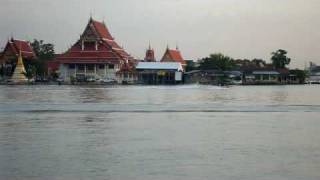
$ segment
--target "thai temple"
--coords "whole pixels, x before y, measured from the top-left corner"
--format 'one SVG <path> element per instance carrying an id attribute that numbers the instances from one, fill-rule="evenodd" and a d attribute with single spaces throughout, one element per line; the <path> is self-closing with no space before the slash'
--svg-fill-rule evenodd
<path id="1" fill-rule="evenodd" d="M 0 53 L 0 68 L 2 68 L 4 77 L 6 79 L 10 79 L 13 74 L 15 69 L 18 64 L 18 60 L 20 56 L 25 62 L 24 64 L 29 61 L 32 61 L 35 57 L 35 55 L 30 44 L 26 41 L 22 40 L 18 40 L 13 38 L 11 38 L 7 43 L 2 53 Z"/>
<path id="2" fill-rule="evenodd" d="M 155 51 L 150 44 L 146 51 L 145 58 L 140 61 L 136 60 L 122 47 L 117 43 L 104 22 L 96 21 L 91 16 L 83 32 L 75 43 L 71 47 L 61 54 L 56 54 L 54 59 L 47 62 L 48 74 L 56 71 L 59 76 L 59 80 L 63 81 L 67 83 L 74 82 L 108 82 L 108 80 L 112 80 L 118 83 L 134 83 L 138 81 L 151 83 L 153 84 L 164 83 L 175 84 L 181 81 L 182 74 L 185 70 L 186 62 L 183 58 L 178 48 L 174 49 L 167 48 L 160 61 L 156 61 Z M 29 61 L 35 59 L 35 55 L 30 44 L 26 41 L 11 38 L 6 45 L 3 52 L 0 52 L 0 68 L 4 79 L 15 81 L 26 81 L 26 78 L 23 74 L 25 67 L 29 65 Z"/>
<path id="3" fill-rule="evenodd" d="M 93 78 L 98 79 L 105 78 L 114 79 L 120 83 L 134 78 L 134 74 L 132 70 L 134 65 L 134 60 L 115 40 L 110 33 L 104 22 L 99 22 L 91 18 L 90 19 L 83 33 L 75 44 L 69 49 L 65 53 L 57 55 L 56 60 L 60 65 L 59 70 L 61 79 L 62 78 L 65 82 L 72 81 L 72 77 L 80 82 L 82 79 Z"/>

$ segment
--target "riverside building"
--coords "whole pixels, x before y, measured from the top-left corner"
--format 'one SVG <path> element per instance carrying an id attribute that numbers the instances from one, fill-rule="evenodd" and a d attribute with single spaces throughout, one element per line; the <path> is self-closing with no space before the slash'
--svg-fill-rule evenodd
<path id="1" fill-rule="evenodd" d="M 132 70 L 134 65 L 134 59 L 114 40 L 104 22 L 99 22 L 90 18 L 90 19 L 83 33 L 75 44 L 63 54 L 57 55 L 56 60 L 60 65 L 59 69 L 60 77 L 66 82 L 74 80 L 82 81 L 89 78 L 94 80 L 106 78 L 115 80 L 119 82 L 134 80 L 135 76 Z"/>
<path id="2" fill-rule="evenodd" d="M 154 51 L 149 44 L 149 47 L 146 52 L 146 56 L 143 62 L 139 62 L 136 67 L 137 74 L 138 78 L 138 82 L 144 84 L 178 84 L 183 83 L 183 73 L 185 69 L 186 63 L 177 47 L 175 50 L 167 48 L 160 62 L 155 60 Z"/>

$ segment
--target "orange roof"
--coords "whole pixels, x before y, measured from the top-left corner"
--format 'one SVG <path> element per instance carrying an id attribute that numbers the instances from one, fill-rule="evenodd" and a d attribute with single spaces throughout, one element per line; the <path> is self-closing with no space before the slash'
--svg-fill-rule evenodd
<path id="1" fill-rule="evenodd" d="M 170 62 L 174 61 L 175 62 L 179 62 L 184 65 L 186 64 L 186 63 L 182 56 L 180 51 L 177 49 L 174 50 L 172 49 L 167 48 L 167 49 L 161 61 L 162 62 Z"/>

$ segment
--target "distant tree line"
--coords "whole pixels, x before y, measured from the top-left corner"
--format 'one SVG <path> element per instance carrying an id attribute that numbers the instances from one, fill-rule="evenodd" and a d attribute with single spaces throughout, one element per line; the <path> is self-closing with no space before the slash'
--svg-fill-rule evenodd
<path id="1" fill-rule="evenodd" d="M 206 57 L 200 60 L 199 65 L 199 69 L 204 70 L 212 70 L 212 69 L 224 71 L 232 69 L 235 65 L 233 61 L 233 59 L 228 56 L 226 56 L 221 53 L 215 53 L 217 54 L 212 54 L 208 56 L 210 57 Z"/>
<path id="2" fill-rule="evenodd" d="M 235 66 L 236 68 L 235 59 L 221 53 L 215 53 L 211 54 L 207 57 L 205 57 L 199 60 L 199 66 L 194 68 L 194 64 L 191 64 L 187 65 L 187 69 L 211 70 L 215 69 L 216 70 L 221 70 L 223 71 L 233 69 Z M 287 51 L 282 49 L 280 49 L 276 51 L 271 53 L 271 63 L 275 69 L 284 68 L 285 68 L 290 64 L 291 60 L 287 55 Z M 250 62 L 255 62 L 258 66 L 258 63 L 263 63 L 264 65 L 268 64 L 264 60 L 260 59 L 254 59 Z M 249 61 L 251 60 L 246 60 Z"/>
<path id="3" fill-rule="evenodd" d="M 232 69 L 237 65 L 233 62 L 236 61 L 232 58 L 228 56 L 221 53 L 213 53 L 215 54 L 211 54 L 207 57 L 200 59 L 199 64 L 199 68 L 197 69 L 204 70 L 212 70 L 212 69 L 225 71 L 226 70 L 230 70 Z M 285 50 L 280 49 L 276 51 L 271 53 L 271 60 L 273 67 L 277 69 L 280 68 L 286 68 L 286 66 L 290 64 L 291 60 L 291 59 L 287 57 L 287 51 Z M 256 62 L 257 63 L 261 62 L 265 64 L 267 63 L 264 60 L 260 59 L 253 59 L 252 62 Z"/>
<path id="4" fill-rule="evenodd" d="M 191 69 L 192 70 L 214 70 L 225 71 L 237 69 L 237 67 L 236 60 L 228 56 L 221 53 L 213 53 L 215 54 L 211 54 L 207 57 L 202 58 L 198 62 L 198 67 L 194 66 L 194 64 L 187 65 L 187 71 Z M 282 69 L 287 68 L 287 66 L 291 63 L 291 59 L 287 56 L 288 52 L 286 50 L 280 49 L 276 51 L 271 53 L 271 63 L 270 65 L 275 69 Z M 290 74 L 295 75 L 300 81 L 304 81 L 305 80 L 307 76 L 307 72 L 303 70 L 297 69 L 293 69 L 295 70 L 289 70 Z M 244 61 L 249 62 L 255 66 L 259 68 L 260 64 L 267 65 L 266 61 L 265 61 L 261 59 L 253 59 L 252 61 L 248 60 L 241 60 Z"/>

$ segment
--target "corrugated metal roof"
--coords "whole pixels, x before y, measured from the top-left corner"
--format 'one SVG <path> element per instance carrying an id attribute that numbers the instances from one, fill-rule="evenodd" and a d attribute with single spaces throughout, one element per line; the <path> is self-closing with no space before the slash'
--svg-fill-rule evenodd
<path id="1" fill-rule="evenodd" d="M 253 73 L 251 74 L 256 75 L 279 75 L 280 73 L 276 71 L 253 71 Z"/>
<path id="2" fill-rule="evenodd" d="M 137 66 L 136 67 L 137 70 L 147 69 L 150 70 L 172 70 L 183 71 L 183 69 L 181 63 L 171 62 L 139 62 Z"/>

